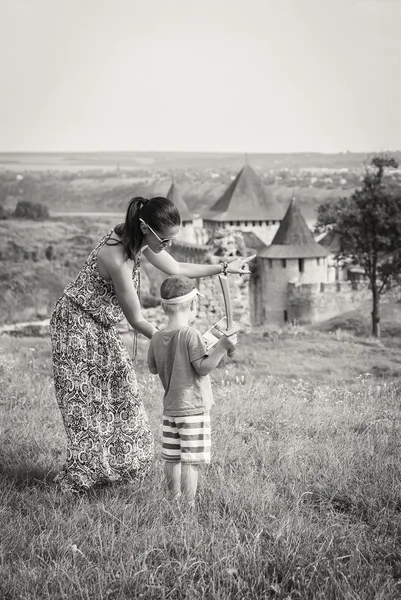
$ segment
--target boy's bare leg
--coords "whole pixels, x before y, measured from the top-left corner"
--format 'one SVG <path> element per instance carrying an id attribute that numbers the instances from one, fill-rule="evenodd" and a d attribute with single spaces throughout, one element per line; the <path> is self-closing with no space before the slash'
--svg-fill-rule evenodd
<path id="1" fill-rule="evenodd" d="M 199 465 L 191 464 L 187 464 L 183 463 L 181 473 L 181 489 L 184 499 L 189 506 L 195 506 L 195 499 L 197 488 L 198 479 Z"/>
<path id="2" fill-rule="evenodd" d="M 181 497 L 181 462 L 169 462 L 165 461 L 165 473 L 170 499 L 175 499 Z"/>

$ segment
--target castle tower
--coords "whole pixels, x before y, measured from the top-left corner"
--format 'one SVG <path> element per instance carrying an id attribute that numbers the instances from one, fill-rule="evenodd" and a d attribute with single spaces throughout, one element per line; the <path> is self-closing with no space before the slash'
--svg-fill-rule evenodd
<path id="1" fill-rule="evenodd" d="M 256 259 L 256 268 L 251 278 L 251 294 L 252 320 L 254 324 L 280 325 L 292 320 L 294 312 L 288 300 L 288 286 L 289 282 L 298 284 L 327 283 L 328 271 L 327 258 L 330 253 L 327 249 L 317 243 L 308 227 L 296 201 L 293 199 L 270 246 L 261 252 Z M 295 313 L 299 315 L 299 309 Z"/>
<path id="2" fill-rule="evenodd" d="M 283 215 L 283 211 L 280 205 L 265 188 L 257 173 L 246 163 L 239 173 L 216 203 L 203 216 L 203 226 L 212 233 L 216 228 L 225 228 L 238 229 L 242 231 L 251 231 L 255 234 L 266 244 L 270 244 L 278 228 Z"/>
<path id="3" fill-rule="evenodd" d="M 180 212 L 182 226 L 180 233 L 177 238 L 178 240 L 193 243 L 197 243 L 194 226 L 194 222 L 193 217 L 186 204 L 179 192 L 176 185 L 173 181 L 166 195 L 166 197 L 174 203 Z"/>

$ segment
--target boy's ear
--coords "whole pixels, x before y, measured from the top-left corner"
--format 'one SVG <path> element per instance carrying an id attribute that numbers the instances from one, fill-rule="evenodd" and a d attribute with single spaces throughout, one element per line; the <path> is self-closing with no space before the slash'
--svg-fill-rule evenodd
<path id="1" fill-rule="evenodd" d="M 197 307 L 197 299 L 196 297 L 191 300 L 191 307 L 190 305 L 191 310 L 195 310 Z"/>

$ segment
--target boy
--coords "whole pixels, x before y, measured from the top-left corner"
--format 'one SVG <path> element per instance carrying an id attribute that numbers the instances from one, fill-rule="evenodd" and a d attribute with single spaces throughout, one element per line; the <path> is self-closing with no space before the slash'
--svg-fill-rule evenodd
<path id="1" fill-rule="evenodd" d="M 165 461 L 165 471 L 168 489 L 172 498 L 179 498 L 182 492 L 185 500 L 190 506 L 194 506 L 197 486 L 199 464 L 210 464 L 210 408 L 214 404 L 209 374 L 219 363 L 228 350 L 233 350 L 237 342 L 237 336 L 222 336 L 211 352 L 207 355 L 204 341 L 200 332 L 190 326 L 196 316 L 198 291 L 193 280 L 183 276 L 170 276 L 162 282 L 160 290 L 163 308 L 168 317 L 168 323 L 165 329 L 154 334 L 151 340 L 148 353 L 148 366 L 151 373 L 159 375 L 165 391 L 163 405 L 163 430 L 162 457 Z"/>

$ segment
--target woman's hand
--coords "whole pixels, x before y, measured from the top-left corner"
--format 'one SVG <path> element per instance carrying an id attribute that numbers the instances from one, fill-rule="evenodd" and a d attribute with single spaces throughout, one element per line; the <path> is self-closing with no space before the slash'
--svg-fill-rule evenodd
<path id="1" fill-rule="evenodd" d="M 256 257 L 256 254 L 247 257 L 239 257 L 230 262 L 229 261 L 227 272 L 234 274 L 245 275 L 250 274 L 249 264 L 247 263 Z"/>

